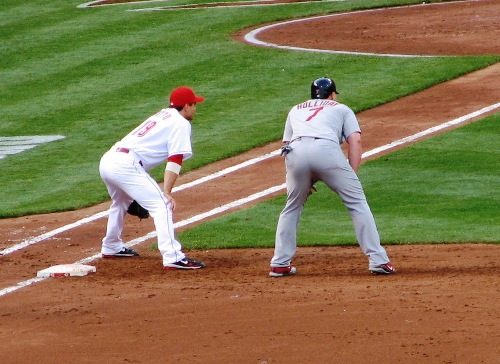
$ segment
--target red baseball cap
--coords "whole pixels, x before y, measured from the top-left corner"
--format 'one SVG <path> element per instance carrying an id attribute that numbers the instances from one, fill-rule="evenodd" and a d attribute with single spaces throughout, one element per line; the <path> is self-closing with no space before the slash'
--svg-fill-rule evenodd
<path id="1" fill-rule="evenodd" d="M 195 95 L 194 91 L 191 88 L 184 86 L 175 89 L 171 92 L 170 97 L 170 107 L 181 107 L 187 104 L 190 104 L 202 102 L 206 99 L 204 97 Z"/>

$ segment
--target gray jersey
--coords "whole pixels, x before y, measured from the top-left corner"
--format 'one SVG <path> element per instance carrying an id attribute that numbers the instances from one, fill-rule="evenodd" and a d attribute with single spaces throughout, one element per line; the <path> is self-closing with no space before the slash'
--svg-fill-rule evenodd
<path id="1" fill-rule="evenodd" d="M 283 142 L 288 142 L 301 137 L 312 137 L 331 140 L 340 145 L 346 139 L 354 132 L 361 132 L 358 122 L 354 113 L 349 107 L 333 100 L 323 99 L 312 99 L 299 104 L 293 107 L 290 111 L 287 118 L 283 138 Z"/>
<path id="2" fill-rule="evenodd" d="M 270 267 L 285 269 L 289 267 L 297 249 L 297 226 L 306 201 L 311 192 L 311 186 L 318 181 L 322 181 L 332 190 L 338 194 L 351 215 L 358 242 L 363 251 L 369 257 L 369 269 L 374 269 L 389 262 L 385 249 L 381 246 L 377 228 L 358 177 L 348 162 L 340 146 L 352 133 L 361 132 L 355 113 L 348 107 L 331 99 L 313 99 L 294 106 L 290 111 L 287 118 L 283 138 L 283 142 L 290 142 L 290 148 L 285 157 L 286 169 L 287 202 L 279 217 L 276 233 L 275 250 Z"/>

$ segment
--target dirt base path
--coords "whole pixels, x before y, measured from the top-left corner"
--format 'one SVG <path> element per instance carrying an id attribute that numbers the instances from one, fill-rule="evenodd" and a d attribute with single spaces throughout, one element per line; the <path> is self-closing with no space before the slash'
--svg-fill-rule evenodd
<path id="1" fill-rule="evenodd" d="M 370 363 L 387 360 L 404 363 L 496 363 L 499 356 L 500 246 L 479 244 L 452 245 L 388 246 L 388 251 L 398 270 L 395 276 L 381 277 L 368 275 L 366 259 L 357 247 L 300 248 L 295 263 L 299 269 L 298 276 L 271 280 L 267 275 L 272 249 L 251 249 L 196 251 L 192 255 L 207 262 L 207 269 L 191 272 L 163 272 L 158 252 L 151 252 L 148 241 L 136 247 L 142 256 L 135 259 L 94 261 L 98 273 L 84 278 L 48 279 L 0 297 L 0 361 L 4 363 L 102 362 L 111 363 L 284 363 Z M 496 65 L 358 115 L 364 134 L 365 151 L 499 102 L 500 64 Z M 0 290 L 36 276 L 36 272 L 52 265 L 70 263 L 98 253 L 106 222 L 104 218 L 63 233 L 17 252 L 0 257 Z M 249 167 L 196 187 L 176 193 L 178 221 L 284 182 L 283 160 L 274 156 L 256 167 Z M 105 210 L 109 203 L 78 211 L 0 220 L 0 249 L 5 249 L 26 239 Z M 181 176 L 178 184 L 183 184 L 247 159 L 278 149 L 277 142 Z M 434 14 L 450 21 L 465 8 L 472 19 L 476 19 L 474 10 L 490 4 L 489 14 L 498 14 L 498 2 L 482 1 L 436 7 Z M 124 236 L 128 241 L 154 230 L 152 221 L 128 218 Z M 409 10 L 404 16 L 409 23 L 424 24 L 429 20 L 418 18 L 425 13 Z M 302 46 L 311 41 L 294 35 L 294 46 Z M 351 19 L 345 16 L 335 20 L 335 27 Z M 433 52 L 433 42 L 426 42 L 428 52 Z M 496 38 L 483 34 L 483 43 Z M 468 44 L 464 30 L 459 36 Z"/>

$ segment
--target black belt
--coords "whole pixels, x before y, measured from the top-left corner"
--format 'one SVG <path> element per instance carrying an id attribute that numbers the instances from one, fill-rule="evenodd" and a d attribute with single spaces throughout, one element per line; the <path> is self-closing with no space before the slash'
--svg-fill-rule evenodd
<path id="1" fill-rule="evenodd" d="M 126 148 L 122 148 L 120 147 L 116 149 L 116 152 L 120 152 L 128 154 L 130 151 L 130 150 Z M 142 167 L 143 165 L 142 161 L 140 161 L 139 159 L 139 163 Z"/>
<path id="2" fill-rule="evenodd" d="M 290 141 L 290 143 L 294 142 L 295 141 L 299 141 L 303 138 L 307 139 L 307 138 L 316 140 L 318 139 L 322 139 L 324 138 L 314 137 L 305 136 L 303 137 L 298 137 Z"/>

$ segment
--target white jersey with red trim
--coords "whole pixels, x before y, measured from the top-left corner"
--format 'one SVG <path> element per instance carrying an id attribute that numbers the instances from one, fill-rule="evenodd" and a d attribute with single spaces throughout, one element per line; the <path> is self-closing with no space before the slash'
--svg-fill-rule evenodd
<path id="1" fill-rule="evenodd" d="M 296 105 L 290 111 L 286 121 L 283 139 L 285 143 L 301 137 L 311 137 L 331 140 L 340 144 L 354 132 L 361 132 L 357 119 L 353 111 L 347 106 L 336 101 L 327 99 L 312 99 Z"/>
<path id="2" fill-rule="evenodd" d="M 145 170 L 148 170 L 157 166 L 166 161 L 169 156 L 179 154 L 183 156 L 183 160 L 187 160 L 192 156 L 191 133 L 191 123 L 187 120 L 174 108 L 165 108 L 150 117 L 113 146 L 110 150 L 115 150 L 118 148 L 124 148 L 130 150 L 135 153 L 142 163 Z"/>

